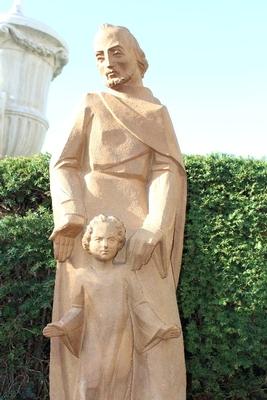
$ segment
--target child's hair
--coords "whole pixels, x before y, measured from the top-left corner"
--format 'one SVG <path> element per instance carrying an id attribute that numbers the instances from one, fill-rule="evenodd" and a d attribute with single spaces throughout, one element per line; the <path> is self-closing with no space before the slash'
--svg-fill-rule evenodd
<path id="1" fill-rule="evenodd" d="M 117 231 L 117 236 L 119 240 L 119 250 L 124 246 L 126 239 L 126 230 L 124 224 L 117 218 L 113 216 L 106 216 L 102 214 L 100 214 L 92 219 L 87 226 L 84 234 L 82 240 L 82 245 L 84 249 L 89 253 L 91 235 L 93 231 L 94 226 L 100 223 L 105 223 L 114 225 Z"/>

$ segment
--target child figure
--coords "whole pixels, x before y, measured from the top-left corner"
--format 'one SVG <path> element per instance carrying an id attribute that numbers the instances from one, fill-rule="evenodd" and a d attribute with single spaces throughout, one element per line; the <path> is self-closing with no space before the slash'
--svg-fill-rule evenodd
<path id="1" fill-rule="evenodd" d="M 82 240 L 83 248 L 91 254 L 93 262 L 76 277 L 76 293 L 71 308 L 59 321 L 48 324 L 43 330 L 43 334 L 48 337 L 60 336 L 63 342 L 74 355 L 80 359 L 76 390 L 75 400 L 129 400 L 131 395 L 133 360 L 133 352 L 146 352 L 162 340 L 167 340 L 180 335 L 181 331 L 177 326 L 168 326 L 159 318 L 145 298 L 135 272 L 131 271 L 126 265 L 116 265 L 113 261 L 118 251 L 125 245 L 125 226 L 116 217 L 100 215 L 90 221 Z"/>

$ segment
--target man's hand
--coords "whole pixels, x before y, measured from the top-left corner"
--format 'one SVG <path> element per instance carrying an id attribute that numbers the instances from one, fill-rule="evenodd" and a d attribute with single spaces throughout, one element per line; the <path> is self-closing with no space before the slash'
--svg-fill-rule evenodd
<path id="1" fill-rule="evenodd" d="M 81 231 L 84 225 L 85 220 L 82 216 L 70 214 L 66 216 L 67 220 L 65 224 L 58 228 L 54 229 L 49 239 L 53 241 L 54 251 L 54 255 L 56 259 L 60 262 L 64 262 L 71 256 L 74 245 L 74 239 Z"/>
<path id="2" fill-rule="evenodd" d="M 43 335 L 47 337 L 56 337 L 65 335 L 65 334 L 64 330 L 59 322 L 54 322 L 56 323 L 49 323 L 43 330 Z"/>
<path id="3" fill-rule="evenodd" d="M 128 241 L 127 246 L 127 262 L 133 270 L 139 270 L 143 265 L 147 264 L 152 254 L 154 249 L 158 242 L 162 239 L 162 234 L 160 230 L 155 233 L 141 228 L 136 231 Z"/>
<path id="4" fill-rule="evenodd" d="M 73 250 L 74 244 L 74 240 L 73 238 L 64 236 L 59 233 L 58 233 L 53 241 L 54 255 L 55 259 L 60 262 L 63 262 L 67 260 L 71 255 Z"/>

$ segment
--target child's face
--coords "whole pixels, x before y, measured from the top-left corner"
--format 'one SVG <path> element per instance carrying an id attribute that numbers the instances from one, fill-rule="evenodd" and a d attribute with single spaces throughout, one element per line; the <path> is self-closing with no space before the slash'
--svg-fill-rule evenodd
<path id="1" fill-rule="evenodd" d="M 93 231 L 91 235 L 90 244 L 89 246 L 90 252 L 96 259 L 103 261 L 108 261 L 114 258 L 118 251 L 120 247 L 120 243 L 116 229 L 113 224 L 109 224 L 104 222 L 100 222 L 94 226 Z"/>

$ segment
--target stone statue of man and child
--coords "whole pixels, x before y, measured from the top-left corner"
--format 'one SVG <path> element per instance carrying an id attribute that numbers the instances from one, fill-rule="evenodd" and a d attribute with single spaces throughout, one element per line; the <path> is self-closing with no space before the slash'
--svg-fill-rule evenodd
<path id="1" fill-rule="evenodd" d="M 167 109 L 155 98 L 150 90 L 143 86 L 143 78 L 148 66 L 145 55 L 135 38 L 127 28 L 105 24 L 99 29 L 94 44 L 97 66 L 107 85 L 107 91 L 87 94 L 65 144 L 58 155 L 51 161 L 51 188 L 55 226 L 52 237 L 57 265 L 52 322 L 44 328 L 43 334 L 51 339 L 50 376 L 50 400 L 186 400 L 185 364 L 182 333 L 176 298 L 182 252 L 186 199 L 186 176 L 181 154 Z"/>

